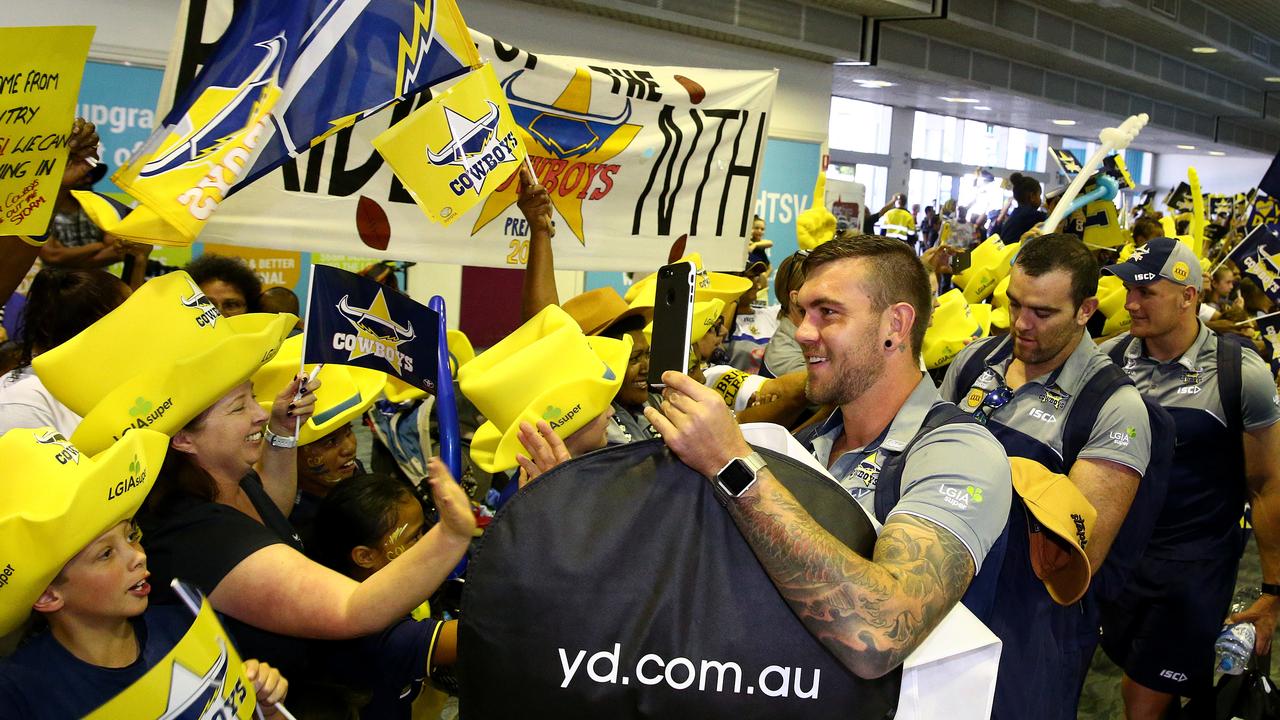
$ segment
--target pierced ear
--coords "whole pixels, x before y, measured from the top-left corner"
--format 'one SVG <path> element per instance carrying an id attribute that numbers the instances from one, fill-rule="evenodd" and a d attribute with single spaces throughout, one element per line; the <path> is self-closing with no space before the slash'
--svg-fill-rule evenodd
<path id="1" fill-rule="evenodd" d="M 916 319 L 916 315 L 914 307 L 908 303 L 900 302 L 888 307 L 889 319 L 889 329 L 894 346 L 907 347 L 911 338 L 911 330 Z"/>
<path id="2" fill-rule="evenodd" d="M 52 613 L 61 609 L 65 603 L 64 599 L 59 592 L 51 586 L 44 590 L 31 607 L 36 611 L 43 613 Z"/>
<path id="3" fill-rule="evenodd" d="M 351 550 L 351 559 L 356 566 L 366 569 L 374 569 L 376 566 L 377 551 L 367 546 L 359 545 Z"/>

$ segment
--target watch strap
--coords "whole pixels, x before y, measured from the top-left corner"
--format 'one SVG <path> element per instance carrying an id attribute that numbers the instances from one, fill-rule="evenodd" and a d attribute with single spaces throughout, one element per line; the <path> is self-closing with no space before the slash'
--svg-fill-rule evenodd
<path id="1" fill-rule="evenodd" d="M 279 435 L 271 431 L 269 427 L 264 427 L 264 437 L 270 445 L 277 448 L 288 449 L 296 448 L 298 444 L 297 439 L 292 436 L 284 435 Z"/>
<path id="2" fill-rule="evenodd" d="M 1261 594 L 1276 596 L 1280 596 L 1280 584 L 1276 583 L 1269 583 L 1263 582 L 1260 586 Z"/>

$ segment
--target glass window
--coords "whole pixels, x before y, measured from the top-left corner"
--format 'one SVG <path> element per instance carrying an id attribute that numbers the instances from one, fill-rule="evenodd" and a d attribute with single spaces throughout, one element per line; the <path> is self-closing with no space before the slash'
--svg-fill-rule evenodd
<path id="1" fill-rule="evenodd" d="M 952 176 L 941 174 L 937 172 L 912 169 L 909 173 L 908 206 L 919 205 L 922 209 L 927 206 L 932 206 L 936 209 L 941 207 L 944 202 L 952 197 Z"/>
<path id="2" fill-rule="evenodd" d="M 963 133 L 958 118 L 943 116 L 917 111 L 914 118 L 912 158 L 949 162 L 958 162 L 957 149 L 963 146 Z"/>
<path id="3" fill-rule="evenodd" d="M 829 126 L 829 142 L 832 149 L 877 154 L 888 154 L 892 107 L 840 97 L 832 97 L 832 102 Z"/>

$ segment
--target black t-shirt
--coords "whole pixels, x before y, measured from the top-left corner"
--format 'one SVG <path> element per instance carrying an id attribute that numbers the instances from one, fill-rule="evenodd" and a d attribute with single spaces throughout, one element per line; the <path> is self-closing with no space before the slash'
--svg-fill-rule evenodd
<path id="1" fill-rule="evenodd" d="M 163 603 L 177 602 L 168 585 L 175 576 L 209 595 L 227 574 L 248 556 L 268 546 L 284 543 L 302 552 L 302 544 L 283 515 L 266 494 L 256 473 L 251 472 L 240 483 L 266 525 L 229 506 L 193 497 L 179 497 L 139 516 L 152 584 L 157 591 L 152 602 Z M 225 618 L 226 629 L 237 639 L 242 657 L 259 659 L 279 669 L 289 678 L 301 676 L 308 664 L 307 641 L 261 630 L 232 618 Z"/>
<path id="2" fill-rule="evenodd" d="M 62 646 L 47 630 L 33 637 L 9 658 L 0 662 L 0 720 L 61 720 L 86 716 L 129 687 L 166 656 L 189 629 L 194 618 L 183 605 L 150 607 L 143 615 L 131 620 L 141 651 L 136 661 L 123 668 L 102 668 L 78 659 Z"/>

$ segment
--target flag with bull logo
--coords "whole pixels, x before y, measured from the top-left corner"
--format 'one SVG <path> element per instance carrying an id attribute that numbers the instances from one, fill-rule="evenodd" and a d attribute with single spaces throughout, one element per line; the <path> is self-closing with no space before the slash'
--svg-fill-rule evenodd
<path id="1" fill-rule="evenodd" d="M 1274 225 L 1256 227 L 1228 254 L 1228 258 L 1234 262 L 1246 275 L 1253 277 L 1265 293 L 1275 301 L 1280 302 L 1280 226 Z"/>
<path id="2" fill-rule="evenodd" d="M 128 688 L 87 716 L 87 720 L 114 720 L 122 717 L 137 720 L 201 720 L 217 718 L 223 720 L 248 720 L 256 715 L 257 701 L 252 683 L 246 676 L 242 661 L 207 600 L 202 600 L 199 611 L 189 629 L 173 649 Z"/>
<path id="3" fill-rule="evenodd" d="M 362 367 L 382 371 L 418 388 L 434 393 L 438 366 L 439 314 L 405 295 L 365 277 L 326 265 L 313 265 L 307 306 L 303 364 L 330 363 Z"/>
<path id="4" fill-rule="evenodd" d="M 1280 313 L 1273 313 L 1256 320 L 1256 326 L 1266 346 L 1265 358 L 1269 361 L 1273 378 L 1280 372 Z"/>
<path id="5" fill-rule="evenodd" d="M 190 245 L 219 205 L 232 193 L 343 128 L 433 84 L 460 75 L 480 62 L 454 0 L 303 0 L 288 3 L 250 0 L 238 3 L 212 58 L 142 148 L 112 178 L 143 205 L 124 220 L 103 217 L 99 225 L 116 236 L 161 245 Z"/>
<path id="6" fill-rule="evenodd" d="M 1256 191 L 1247 216 L 1245 226 L 1250 230 L 1270 224 L 1280 223 L 1280 198 L 1270 195 L 1260 189 Z"/>
<path id="7" fill-rule="evenodd" d="M 372 141 L 374 146 L 413 195 L 417 203 L 432 220 L 447 225 L 487 197 L 515 173 L 527 155 L 524 145 L 517 133 L 512 113 L 491 65 L 486 63 L 481 69 L 472 73 Z"/>

